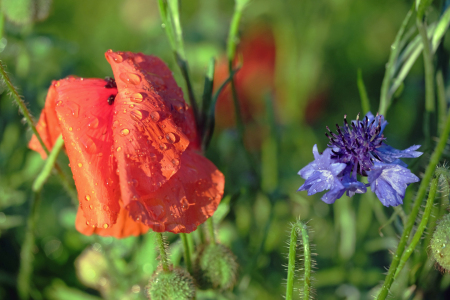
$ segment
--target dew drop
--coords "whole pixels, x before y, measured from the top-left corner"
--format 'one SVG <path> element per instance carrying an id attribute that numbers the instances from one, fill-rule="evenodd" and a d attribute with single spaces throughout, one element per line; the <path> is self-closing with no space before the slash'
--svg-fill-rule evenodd
<path id="1" fill-rule="evenodd" d="M 130 133 L 129 129 L 125 128 L 126 129 L 122 129 L 120 133 L 121 133 L 121 135 L 125 136 L 129 134 Z"/>
<path id="2" fill-rule="evenodd" d="M 93 204 L 89 205 L 89 207 L 92 211 L 93 208 L 93 205 L 91 205 Z"/>
<path id="3" fill-rule="evenodd" d="M 152 111 L 150 114 L 150 116 L 152 120 L 152 121 L 157 122 L 159 121 L 160 117 L 159 113 L 155 111 Z"/>
<path id="4" fill-rule="evenodd" d="M 68 130 L 71 131 L 74 129 L 71 127 L 70 126 Z"/>
<path id="5" fill-rule="evenodd" d="M 103 226 L 103 228 L 107 229 L 109 226 L 106 222 Z"/>
<path id="6" fill-rule="evenodd" d="M 63 103 L 61 100 L 57 102 L 56 106 L 61 106 Z"/>
<path id="7" fill-rule="evenodd" d="M 131 118 L 135 120 L 135 121 L 139 121 L 143 119 L 143 115 L 141 111 L 137 110 L 133 110 L 135 111 L 130 112 Z"/>
<path id="8" fill-rule="evenodd" d="M 127 110 L 125 109 L 124 108 L 123 113 L 127 113 Z"/>
<path id="9" fill-rule="evenodd" d="M 128 83 L 135 85 L 138 85 L 141 81 L 141 77 L 137 74 L 129 72 L 124 72 L 119 75 L 119 77 L 123 82 Z"/>
<path id="10" fill-rule="evenodd" d="M 116 148 L 117 153 L 118 152 L 121 151 L 122 148 L 120 146 Z"/>
<path id="11" fill-rule="evenodd" d="M 83 166 L 82 163 L 78 163 L 78 167 L 82 167 Z"/>
<path id="12" fill-rule="evenodd" d="M 139 103 L 143 101 L 143 95 L 140 93 L 134 93 L 128 96 L 128 97 L 130 101 L 137 103 Z"/>
<path id="13" fill-rule="evenodd" d="M 134 108 L 135 106 L 136 105 L 132 104 L 128 106 L 131 108 Z"/>
<path id="14" fill-rule="evenodd" d="M 88 127 L 91 129 L 95 129 L 98 128 L 99 123 L 99 119 L 95 117 L 93 117 L 93 119 L 88 123 Z"/>
<path id="15" fill-rule="evenodd" d="M 166 140 L 167 138 L 168 142 L 172 144 L 176 142 L 176 136 L 172 133 L 167 133 L 166 136 Z"/>
<path id="16" fill-rule="evenodd" d="M 67 108 L 68 107 L 71 111 L 71 112 L 74 117 L 78 117 L 79 115 L 80 106 L 78 104 L 71 101 L 67 101 L 65 104 Z"/>
<path id="17" fill-rule="evenodd" d="M 108 54 L 113 58 L 114 62 L 119 63 L 120 63 L 124 60 L 123 59 L 122 55 L 121 55 L 117 53 L 112 52 Z"/>
<path id="18" fill-rule="evenodd" d="M 80 138 L 81 143 L 86 151 L 86 152 L 90 154 L 94 154 L 98 151 L 97 147 L 95 143 L 90 137 L 86 135 L 82 135 Z"/>
<path id="19" fill-rule="evenodd" d="M 173 159 L 172 162 L 173 165 L 178 165 L 179 164 L 179 160 L 177 159 Z"/>
<path id="20" fill-rule="evenodd" d="M 166 144 L 160 144 L 159 148 L 162 150 L 166 150 L 167 148 Z"/>

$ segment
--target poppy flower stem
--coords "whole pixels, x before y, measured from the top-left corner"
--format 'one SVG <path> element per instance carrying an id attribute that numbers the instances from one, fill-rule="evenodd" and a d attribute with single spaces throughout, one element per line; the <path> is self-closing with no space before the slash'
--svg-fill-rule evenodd
<path id="1" fill-rule="evenodd" d="M 169 267 L 167 254 L 166 249 L 166 245 L 164 241 L 164 238 L 161 232 L 156 232 L 156 238 L 157 244 L 160 250 L 160 258 L 163 270 L 166 272 L 168 272 L 170 271 Z"/>
<path id="2" fill-rule="evenodd" d="M 31 203 L 30 212 L 28 216 L 24 242 L 23 242 L 20 255 L 21 260 L 17 283 L 20 299 L 28 299 L 30 292 L 30 280 L 33 270 L 33 264 L 34 258 L 33 251 L 35 244 L 35 236 L 34 231 L 36 227 L 36 222 L 38 215 L 38 209 L 40 202 L 40 197 L 41 195 L 40 191 L 33 191 L 33 197 Z"/>
<path id="3" fill-rule="evenodd" d="M 414 225 L 424 198 L 426 194 L 428 186 L 429 185 L 443 152 L 447 142 L 450 132 L 450 110 L 448 111 L 445 127 L 437 145 L 431 156 L 430 160 L 418 190 L 417 195 L 400 240 L 395 254 L 387 275 L 380 291 L 376 299 L 381 300 L 386 299 L 390 288 L 394 280 L 394 276 L 399 265 L 399 263 Z"/>
<path id="4" fill-rule="evenodd" d="M 209 242 L 211 243 L 209 244 L 215 245 L 216 243 L 215 234 L 214 225 L 212 217 L 210 217 L 207 221 L 208 225 L 208 229 L 210 238 Z"/>
<path id="5" fill-rule="evenodd" d="M 192 269 L 191 254 L 191 253 L 189 244 L 187 236 L 188 235 L 184 233 L 180 233 L 180 237 L 182 241 L 183 245 L 184 253 L 184 258 L 187 270 L 191 275 L 193 271 Z"/>
<path id="6" fill-rule="evenodd" d="M 428 222 L 433 205 L 438 184 L 438 178 L 434 178 L 430 185 L 430 189 L 425 209 L 419 225 L 410 244 L 407 248 L 403 253 L 398 267 L 397 268 L 394 278 L 395 279 L 403 268 L 407 261 L 410 256 L 419 242 L 426 227 Z"/>

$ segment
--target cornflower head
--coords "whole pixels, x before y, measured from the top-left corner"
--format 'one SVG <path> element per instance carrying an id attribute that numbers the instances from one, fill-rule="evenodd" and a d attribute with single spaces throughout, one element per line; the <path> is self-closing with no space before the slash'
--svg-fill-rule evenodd
<path id="1" fill-rule="evenodd" d="M 358 118 L 349 124 L 344 115 L 344 126 L 337 125 L 337 134 L 332 132 L 327 126 L 328 133 L 324 134 L 329 138 L 328 148 L 320 155 L 316 144 L 313 148 L 314 160 L 297 173 L 307 181 L 297 191 L 307 190 L 309 195 L 328 190 L 321 198 L 324 202 L 329 204 L 333 203 L 345 193 L 350 197 L 357 193 L 366 193 L 368 186 L 375 193 L 384 206 L 396 206 L 402 204 L 406 189 L 409 184 L 420 181 L 418 177 L 411 172 L 400 158 L 417 158 L 423 153 L 416 151 L 421 145 L 414 145 L 404 150 L 396 150 L 385 143 L 386 138 L 382 135 L 387 123 L 382 115 L 373 116 L 369 111 L 362 121 Z M 358 182 L 358 176 L 367 178 L 368 183 Z"/>

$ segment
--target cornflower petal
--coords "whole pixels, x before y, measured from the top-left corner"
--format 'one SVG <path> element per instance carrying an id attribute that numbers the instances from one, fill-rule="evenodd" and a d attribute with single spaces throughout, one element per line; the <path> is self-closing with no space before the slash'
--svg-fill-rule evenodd
<path id="1" fill-rule="evenodd" d="M 368 179 L 371 189 L 377 196 L 384 206 L 396 206 L 402 204 L 406 189 L 409 184 L 414 182 L 418 182 L 419 178 L 408 169 L 397 164 L 375 163 L 371 171 L 368 172 Z"/>

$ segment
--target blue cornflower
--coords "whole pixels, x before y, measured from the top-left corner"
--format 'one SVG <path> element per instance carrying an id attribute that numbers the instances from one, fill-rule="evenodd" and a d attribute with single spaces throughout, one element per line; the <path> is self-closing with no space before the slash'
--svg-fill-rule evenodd
<path id="1" fill-rule="evenodd" d="M 411 172 L 400 158 L 417 158 L 423 153 L 416 151 L 421 145 L 416 145 L 404 150 L 397 150 L 385 144 L 384 129 L 387 123 L 382 115 L 374 116 L 369 112 L 362 121 L 359 117 L 349 125 L 345 115 L 343 127 L 336 125 L 338 134 L 333 133 L 328 127 L 326 135 L 329 139 L 328 148 L 320 155 L 315 144 L 313 148 L 314 161 L 309 164 L 297 173 L 307 181 L 299 188 L 299 191 L 307 190 L 309 195 L 328 190 L 320 199 L 329 204 L 333 203 L 345 193 L 350 197 L 357 193 L 365 193 L 369 186 L 385 206 L 396 206 L 403 203 L 406 188 L 411 183 L 420 181 L 418 177 Z M 358 181 L 358 175 L 368 178 L 368 184 Z"/>

